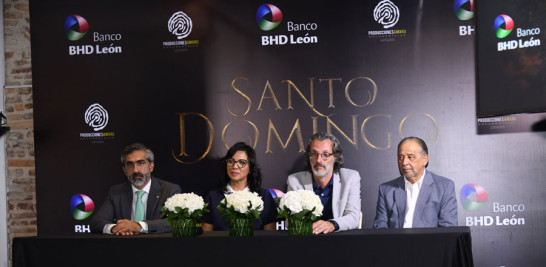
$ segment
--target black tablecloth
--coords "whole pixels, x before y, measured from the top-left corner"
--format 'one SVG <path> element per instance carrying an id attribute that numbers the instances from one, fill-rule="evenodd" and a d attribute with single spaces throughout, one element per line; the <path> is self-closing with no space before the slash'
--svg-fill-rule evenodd
<path id="1" fill-rule="evenodd" d="M 466 227 L 441 228 L 358 230 L 315 236 L 288 236 L 286 231 L 256 231 L 253 237 L 229 237 L 227 232 L 206 232 L 200 236 L 188 238 L 172 238 L 170 234 L 157 234 L 128 236 L 94 235 L 21 237 L 13 239 L 13 267 L 32 266 L 212 266 L 372 266 L 390 267 L 399 266 L 430 266 L 437 267 L 460 266 L 473 266 L 470 229 Z"/>

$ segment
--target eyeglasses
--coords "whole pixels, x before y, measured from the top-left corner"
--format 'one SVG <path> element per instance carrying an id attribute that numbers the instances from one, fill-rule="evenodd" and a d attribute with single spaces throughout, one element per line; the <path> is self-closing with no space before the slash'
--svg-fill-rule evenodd
<path id="1" fill-rule="evenodd" d="M 232 159 L 226 159 L 226 162 L 228 166 L 233 167 L 237 162 L 237 166 L 240 168 L 244 168 L 248 163 L 248 161 L 243 159 L 237 160 L 235 160 L 231 158 Z"/>
<path id="2" fill-rule="evenodd" d="M 308 155 L 310 155 L 310 158 L 315 160 L 318 159 L 319 154 L 321 158 L 323 160 L 329 159 L 328 158 L 331 156 L 335 154 L 333 153 L 328 153 L 326 152 L 322 153 L 312 152 Z"/>

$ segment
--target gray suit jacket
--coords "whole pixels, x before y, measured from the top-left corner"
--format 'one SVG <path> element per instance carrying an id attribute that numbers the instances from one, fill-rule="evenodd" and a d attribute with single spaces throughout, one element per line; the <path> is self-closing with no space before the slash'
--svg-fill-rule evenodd
<path id="1" fill-rule="evenodd" d="M 106 199 L 99 210 L 93 216 L 91 223 L 91 231 L 97 233 L 102 233 L 103 229 L 106 224 L 115 224 L 118 219 L 131 219 L 133 193 L 130 182 L 124 183 L 112 186 Z M 169 197 L 182 191 L 178 185 L 152 177 L 150 191 L 148 197 L 146 209 L 146 219 L 145 221 L 148 225 L 148 233 L 161 233 L 173 231 L 171 227 L 166 225 L 166 219 L 160 219 L 161 212 L 160 207 Z"/>
<path id="2" fill-rule="evenodd" d="M 361 199 L 361 186 L 360 182 L 361 178 L 357 171 L 343 168 L 341 168 L 339 172 L 334 173 L 333 182 L 332 208 L 334 219 L 339 225 L 339 231 L 349 230 L 358 228 L 360 225 Z M 287 191 L 292 191 L 304 189 L 313 191 L 312 180 L 312 173 L 308 171 L 304 171 L 289 175 L 287 182 Z"/>
<path id="3" fill-rule="evenodd" d="M 458 225 L 457 204 L 455 193 L 454 182 L 447 178 L 435 174 L 427 170 L 419 194 L 413 219 L 412 228 L 425 227 L 445 227 Z M 373 224 L 373 228 L 403 228 L 404 223 L 407 197 L 404 184 L 405 177 L 402 176 L 380 185 L 375 218 Z"/>

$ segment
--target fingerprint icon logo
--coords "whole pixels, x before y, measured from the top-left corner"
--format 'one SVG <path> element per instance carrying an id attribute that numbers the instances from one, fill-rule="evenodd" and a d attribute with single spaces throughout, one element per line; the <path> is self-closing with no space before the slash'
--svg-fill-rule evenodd
<path id="1" fill-rule="evenodd" d="M 257 21 L 259 28 L 264 31 L 268 31 L 273 29 L 277 27 L 281 23 L 283 16 L 281 10 L 277 7 L 271 4 L 262 4 L 258 9 L 256 16 Z"/>
<path id="2" fill-rule="evenodd" d="M 494 25 L 496 32 L 497 37 L 499 38 L 503 38 L 509 35 L 513 29 L 514 27 L 514 22 L 510 16 L 502 14 L 498 16 L 497 16 L 495 20 Z"/>
<path id="3" fill-rule="evenodd" d="M 85 121 L 89 126 L 93 127 L 94 131 L 98 131 L 104 129 L 108 123 L 108 113 L 105 108 L 103 108 L 100 104 L 96 103 L 91 105 L 90 105 L 86 111 L 84 117 L 85 117 Z"/>
<path id="4" fill-rule="evenodd" d="M 93 201 L 88 196 L 81 194 L 76 194 L 71 198 L 70 205 L 70 210 L 73 217 L 77 220 L 83 220 L 87 218 L 93 213 L 95 206 Z"/>
<path id="5" fill-rule="evenodd" d="M 480 209 L 486 202 L 488 198 L 488 195 L 484 188 L 476 184 L 471 183 L 463 186 L 460 192 L 460 198 L 461 204 L 464 208 L 466 210 L 470 211 L 474 211 Z"/>
<path id="6" fill-rule="evenodd" d="M 400 13 L 398 7 L 392 2 L 388 0 L 384 0 L 380 2 L 374 9 L 374 18 L 378 23 L 382 24 L 385 29 L 395 26 L 399 19 Z"/>
<path id="7" fill-rule="evenodd" d="M 69 40 L 74 41 L 79 40 L 85 36 L 89 29 L 89 25 L 87 21 L 82 17 L 78 15 L 69 15 L 65 20 L 64 28 L 65 32 L 66 35 Z"/>
<path id="8" fill-rule="evenodd" d="M 177 39 L 181 39 L 185 38 L 191 33 L 192 27 L 192 22 L 191 18 L 181 11 L 178 11 L 172 15 L 168 22 L 168 29 L 172 34 L 177 36 Z"/>
<path id="9" fill-rule="evenodd" d="M 454 10 L 456 15 L 459 20 L 468 20 L 474 17 L 474 0 L 455 0 L 454 3 Z"/>

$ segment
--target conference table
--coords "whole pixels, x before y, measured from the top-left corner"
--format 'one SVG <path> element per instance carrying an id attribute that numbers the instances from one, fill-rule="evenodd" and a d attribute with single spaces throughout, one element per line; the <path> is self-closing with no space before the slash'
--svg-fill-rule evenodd
<path id="1" fill-rule="evenodd" d="M 389 229 L 367 229 L 312 236 L 289 236 L 286 231 L 255 231 L 254 236 L 248 237 L 232 237 L 225 231 L 206 232 L 196 237 L 182 238 L 174 238 L 169 234 L 145 234 L 130 236 L 120 236 L 89 234 L 83 234 L 71 236 L 39 236 L 14 238 L 12 250 L 13 267 L 36 266 L 216 266 L 348 266 L 379 266 L 383 267 L 408 266 L 431 266 L 435 267 L 462 266 L 473 266 L 470 227 L 450 227 L 443 228 Z"/>

